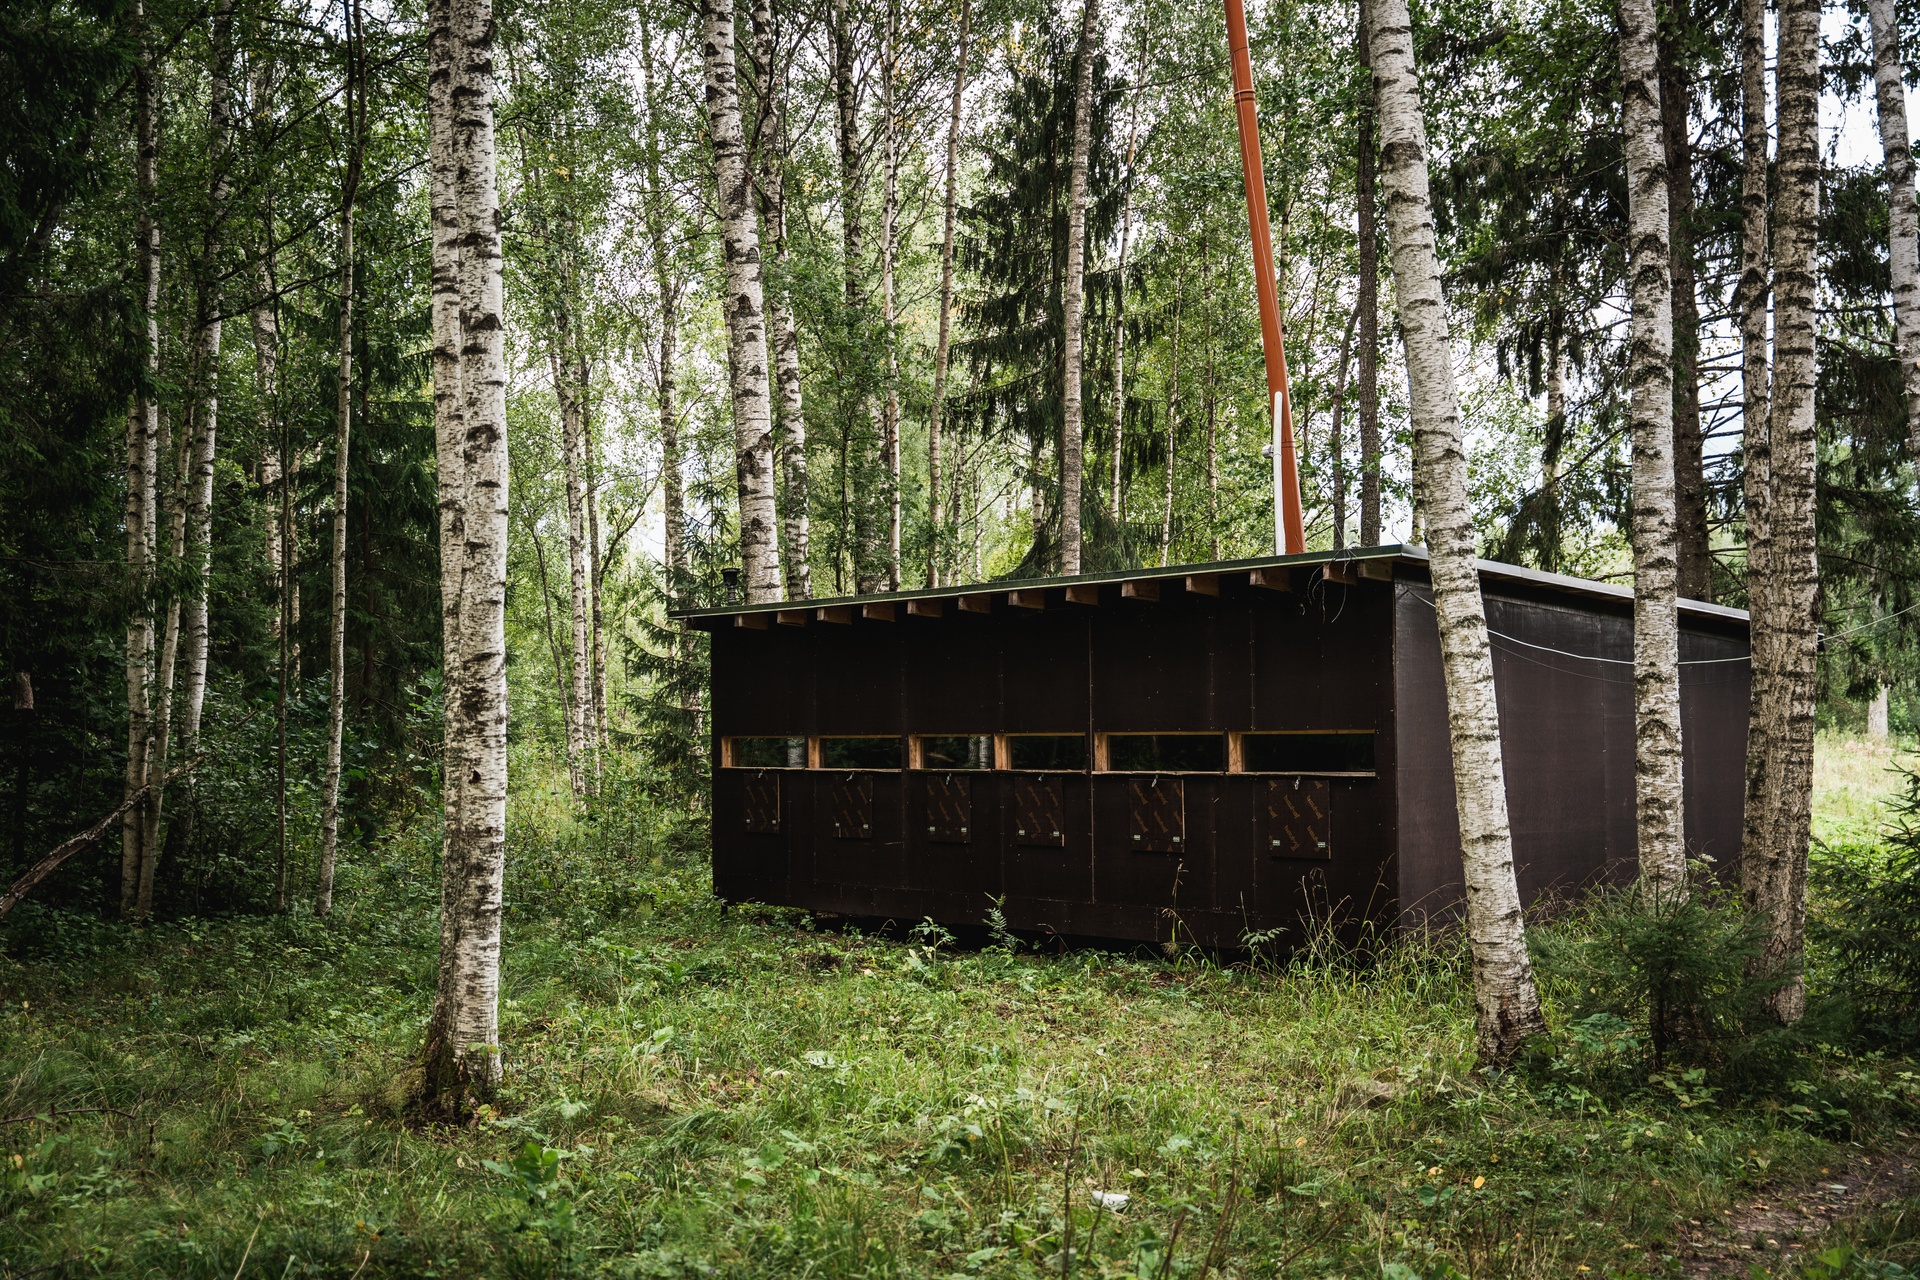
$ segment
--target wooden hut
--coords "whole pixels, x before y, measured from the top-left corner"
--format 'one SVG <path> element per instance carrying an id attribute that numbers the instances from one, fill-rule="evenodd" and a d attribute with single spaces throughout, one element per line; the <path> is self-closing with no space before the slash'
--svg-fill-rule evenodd
<path id="1" fill-rule="evenodd" d="M 1011 927 L 1080 937 L 1233 946 L 1255 931 L 1298 940 L 1312 917 L 1394 926 L 1446 915 L 1461 901 L 1459 845 L 1438 638 L 1424 550 L 1389 547 L 773 605 L 727 605 L 677 615 L 712 636 L 713 862 L 716 894 L 852 917 L 978 925 L 997 902 Z M 1480 567 L 1492 639 L 1516 865 L 1526 899 L 1630 877 L 1635 861 L 1631 593 L 1624 588 L 1484 561 Z M 1746 613 L 1683 601 L 1680 636 L 1688 850 L 1728 865 L 1739 849 L 1749 674 Z"/>

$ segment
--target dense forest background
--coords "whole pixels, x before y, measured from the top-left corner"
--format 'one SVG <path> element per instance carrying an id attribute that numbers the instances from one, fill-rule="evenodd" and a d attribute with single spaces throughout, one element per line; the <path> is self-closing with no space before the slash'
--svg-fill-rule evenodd
<path id="1" fill-rule="evenodd" d="M 204 727 L 173 754 L 207 758 L 167 799 L 150 907 L 160 914 L 273 908 L 310 896 L 324 841 L 329 703 L 342 710 L 340 841 L 349 859 L 433 793 L 441 719 L 424 14 L 402 5 L 37 0 L 6 7 L 0 233 L 0 650 L 15 691 L 5 722 L 3 862 L 15 872 L 119 803 L 126 774 L 128 616 L 206 613 Z M 773 327 L 792 330 L 796 378 L 782 377 L 777 485 L 785 590 L 818 595 L 1046 573 L 1057 568 L 1063 284 L 1079 14 L 1021 0 L 918 5 L 801 1 L 740 12 L 738 60 Z M 668 623 L 670 604 L 716 602 L 741 552 L 721 254 L 697 14 L 595 1 L 498 8 L 496 42 L 511 465 L 507 628 L 513 750 L 567 774 L 582 806 L 615 785 L 697 808 L 707 767 L 701 641 Z M 1591 577 L 1629 579 L 1624 170 L 1611 6 L 1450 2 L 1416 11 L 1440 236 L 1456 330 L 1482 554 Z M 1222 18 L 1217 8 L 1132 0 L 1105 11 L 1092 78 L 1084 377 L 1086 568 L 1204 561 L 1270 551 L 1272 494 L 1255 295 Z M 1249 15 L 1310 547 L 1417 540 L 1401 350 L 1373 201 L 1368 96 L 1353 7 L 1275 0 Z M 1818 424 L 1823 720 L 1913 731 L 1916 516 L 1887 265 L 1888 188 L 1870 140 L 1871 55 L 1864 17 L 1826 14 L 1824 90 L 1846 126 L 1828 134 L 1821 182 Z M 1688 594 L 1745 601 L 1738 328 L 1740 90 L 1735 6 L 1695 4 L 1663 14 L 1661 83 L 1671 87 L 1676 253 L 1696 315 L 1677 310 L 1677 404 L 1701 466 L 1690 488 L 1681 448 L 1681 519 L 1706 552 Z M 160 536 L 149 573 L 126 555 L 127 419 L 135 400 L 156 407 Z M 48 903 L 111 906 L 120 892 L 111 840 L 37 891 Z M 337 493 L 345 499 L 343 660 L 329 662 Z M 155 358 L 147 359 L 140 239 L 158 242 Z M 950 294 L 943 293 L 949 154 L 954 175 Z"/>

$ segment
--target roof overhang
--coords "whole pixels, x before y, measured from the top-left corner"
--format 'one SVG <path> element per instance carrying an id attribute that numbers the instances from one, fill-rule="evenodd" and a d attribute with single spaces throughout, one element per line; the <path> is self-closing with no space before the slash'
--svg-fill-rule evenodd
<path id="1" fill-rule="evenodd" d="M 1119 585 L 1124 596 L 1153 601 L 1167 585 L 1198 594 L 1216 594 L 1224 582 L 1282 591 L 1311 589 L 1316 583 L 1392 582 L 1402 565 L 1427 570 L 1428 554 L 1424 546 L 1386 546 L 1031 579 L 1013 580 L 807 600 L 670 610 L 669 615 L 691 628 L 707 630 L 730 625 L 761 629 L 773 624 L 846 623 L 857 617 L 890 621 L 909 616 L 941 616 L 951 607 L 958 612 L 989 613 L 996 606 L 1017 610 L 1044 607 L 1049 593 L 1064 603 L 1094 604 L 1101 586 Z M 1480 559 L 1477 564 L 1484 582 L 1504 582 L 1616 603 L 1632 603 L 1632 588 Z M 1681 600 L 1682 613 L 1746 623 L 1748 612 L 1704 602 Z"/>

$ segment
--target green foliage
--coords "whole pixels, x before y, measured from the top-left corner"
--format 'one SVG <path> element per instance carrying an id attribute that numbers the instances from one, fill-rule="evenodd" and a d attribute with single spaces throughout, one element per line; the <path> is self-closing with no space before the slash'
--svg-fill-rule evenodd
<path id="1" fill-rule="evenodd" d="M 1920 1043 L 1920 774 L 1909 768 L 1900 772 L 1900 790 L 1891 804 L 1892 816 L 1880 842 L 1873 846 L 1817 847 L 1811 864 L 1812 900 L 1809 923 L 1810 943 L 1825 957 L 1830 991 L 1853 1013 L 1859 1031 L 1872 1042 L 1900 1046 Z"/>
<path id="2" fill-rule="evenodd" d="M 1642 884 L 1594 893 L 1568 921 L 1532 932 L 1532 946 L 1541 980 L 1559 1007 L 1569 1051 L 1554 1064 L 1594 1080 L 1623 1072 L 1669 1090 L 1682 1108 L 1700 1105 L 1713 1097 L 1704 1070 L 1748 1084 L 1777 1082 L 1786 1064 L 1784 1034 L 1764 1011 L 1763 1001 L 1783 980 L 1751 976 L 1749 966 L 1760 954 L 1761 928 L 1707 877 L 1697 876 L 1690 894 L 1655 897 Z"/>

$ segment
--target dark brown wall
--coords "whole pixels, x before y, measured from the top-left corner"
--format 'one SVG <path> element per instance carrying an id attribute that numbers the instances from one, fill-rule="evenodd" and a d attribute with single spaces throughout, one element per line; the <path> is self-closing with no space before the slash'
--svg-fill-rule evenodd
<path id="1" fill-rule="evenodd" d="M 1563 657 L 1495 636 L 1493 648 L 1507 794 L 1518 878 L 1524 902 L 1631 877 L 1635 867 L 1633 690 L 1631 665 Z M 1404 921 L 1451 914 L 1461 900 L 1460 850 L 1437 626 L 1426 581 L 1402 578 L 1394 622 L 1394 677 L 1398 693 L 1399 890 Z M 1748 664 L 1729 662 L 1682 667 L 1682 720 L 1688 849 L 1727 861 L 1738 851 L 1748 688 Z M 1485 588 L 1489 628 L 1505 636 L 1571 654 L 1631 661 L 1632 604 L 1489 581 Z M 1682 615 L 1682 662 L 1744 654 L 1748 648 L 1744 621 Z"/>
<path id="2" fill-rule="evenodd" d="M 1225 585 L 1222 596 L 1191 595 L 1169 583 L 1160 602 L 1123 600 L 1117 584 L 1103 588 L 1100 607 L 1069 606 L 1055 589 L 1044 612 L 1018 610 L 996 601 L 994 614 L 824 624 L 759 630 L 722 626 L 712 636 L 714 738 L 749 735 L 1320 729 L 1376 730 L 1383 778 L 1333 779 L 1331 859 L 1273 858 L 1266 847 L 1264 779 L 1248 775 L 1196 775 L 1185 779 L 1186 842 L 1182 854 L 1138 852 L 1129 841 L 1128 775 L 1063 775 L 1064 845 L 1023 844 L 1014 835 L 1011 774 L 972 774 L 970 841 L 961 845 L 928 839 L 925 775 L 875 773 L 873 838 L 860 842 L 835 837 L 828 811 L 829 771 L 780 771 L 781 831 L 748 833 L 742 822 L 745 770 L 716 770 L 714 848 L 716 893 L 854 915 L 978 924 L 999 895 L 1013 926 L 1083 936 L 1163 941 L 1176 929 L 1202 943 L 1232 946 L 1248 931 L 1284 926 L 1300 937 L 1303 914 L 1364 913 L 1384 922 L 1393 918 L 1392 592 L 1386 583 L 1315 584 L 1294 594 Z"/>

